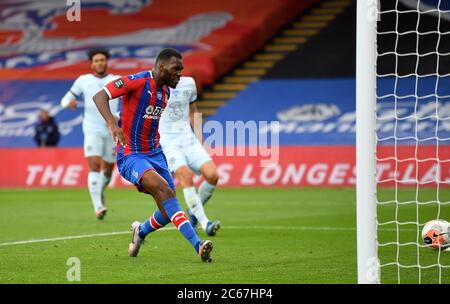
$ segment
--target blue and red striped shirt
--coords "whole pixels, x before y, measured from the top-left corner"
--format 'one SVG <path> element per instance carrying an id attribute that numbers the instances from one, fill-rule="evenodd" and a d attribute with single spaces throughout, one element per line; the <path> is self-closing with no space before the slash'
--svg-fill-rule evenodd
<path id="1" fill-rule="evenodd" d="M 107 84 L 104 88 L 105 91 L 111 99 L 122 96 L 122 106 L 119 121 L 119 127 L 121 127 L 126 137 L 126 146 L 122 147 L 118 142 L 119 153 L 126 155 L 137 153 L 148 153 L 152 154 L 161 151 L 159 140 L 160 136 L 158 130 L 159 122 L 161 115 L 165 108 L 170 92 L 169 87 L 165 85 L 158 88 L 150 70 L 144 72 L 122 77 Z"/>

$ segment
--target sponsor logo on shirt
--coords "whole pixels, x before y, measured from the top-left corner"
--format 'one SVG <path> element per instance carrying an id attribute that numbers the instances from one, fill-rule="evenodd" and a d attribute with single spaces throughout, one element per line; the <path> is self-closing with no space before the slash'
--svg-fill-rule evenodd
<path id="1" fill-rule="evenodd" d="M 146 109 L 145 112 L 147 113 L 142 117 L 145 119 L 159 119 L 164 109 L 162 107 L 149 105 Z"/>
<path id="2" fill-rule="evenodd" d="M 180 102 L 175 102 L 171 104 L 170 103 L 168 107 L 170 112 L 169 111 L 169 116 L 171 120 L 176 121 L 182 119 L 183 113 L 182 106 Z"/>

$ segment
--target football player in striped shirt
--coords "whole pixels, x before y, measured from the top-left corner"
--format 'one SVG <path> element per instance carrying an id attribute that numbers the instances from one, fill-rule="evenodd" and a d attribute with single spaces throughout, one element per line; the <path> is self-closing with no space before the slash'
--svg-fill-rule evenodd
<path id="1" fill-rule="evenodd" d="M 193 228 L 186 215 L 182 210 L 176 197 L 174 183 L 166 159 L 159 142 L 158 126 L 161 115 L 166 106 L 170 92 L 169 87 L 175 88 L 180 79 L 183 68 L 182 54 L 173 49 L 164 49 L 158 54 L 153 70 L 122 77 L 109 83 L 93 97 L 94 101 L 107 124 L 114 138 L 118 140 L 117 166 L 121 175 L 136 186 L 139 191 L 152 195 L 156 202 L 158 208 L 149 219 L 142 223 L 136 221 L 132 223 L 132 240 L 128 249 L 129 256 L 137 256 L 139 249 L 147 235 L 172 222 L 193 247 L 203 261 L 208 262 L 212 261 L 211 252 L 213 247 L 211 241 L 207 240 L 201 241 Z M 108 105 L 108 101 L 122 96 L 122 109 L 117 123 Z"/>

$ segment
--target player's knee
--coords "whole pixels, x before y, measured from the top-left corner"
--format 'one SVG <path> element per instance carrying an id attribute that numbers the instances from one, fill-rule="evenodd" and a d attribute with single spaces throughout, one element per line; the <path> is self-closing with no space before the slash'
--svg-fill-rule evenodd
<path id="1" fill-rule="evenodd" d="M 112 175 L 113 167 L 109 166 L 105 166 L 104 171 L 103 169 L 103 174 L 107 177 L 111 177 Z"/>
<path id="2" fill-rule="evenodd" d="M 165 180 L 152 178 L 152 177 L 146 174 L 142 177 L 141 182 L 141 184 L 146 191 L 152 195 L 156 199 L 163 200 L 166 198 L 173 196 L 171 188 Z"/>
<path id="3" fill-rule="evenodd" d="M 206 174 L 204 177 L 207 182 L 212 185 L 217 185 L 219 178 L 219 176 L 216 170 L 215 170 L 210 173 Z"/>
<path id="4" fill-rule="evenodd" d="M 89 171 L 92 172 L 100 172 L 101 170 L 101 164 L 96 162 L 90 162 L 89 165 Z"/>
<path id="5" fill-rule="evenodd" d="M 174 192 L 170 187 L 167 182 L 159 182 L 154 188 L 154 192 L 156 192 L 155 194 L 163 201 L 174 197 L 175 196 Z"/>
<path id="6" fill-rule="evenodd" d="M 183 176 L 183 177 L 179 179 L 181 189 L 182 188 L 193 187 L 194 185 L 193 179 L 193 175 L 189 175 L 187 176 Z"/>
<path id="7" fill-rule="evenodd" d="M 101 160 L 93 157 L 89 158 L 88 159 L 88 164 L 90 173 L 91 172 L 100 172 L 101 170 L 101 164 L 102 166 Z"/>
<path id="8" fill-rule="evenodd" d="M 187 168 L 181 168 L 176 171 L 175 176 L 178 180 L 180 183 L 181 188 L 185 188 L 194 186 L 193 179 L 194 175 L 192 171 L 191 171 Z"/>
<path id="9" fill-rule="evenodd" d="M 90 172 L 95 172 L 100 173 L 101 169 L 99 165 L 98 167 L 96 166 L 90 166 L 89 171 Z"/>

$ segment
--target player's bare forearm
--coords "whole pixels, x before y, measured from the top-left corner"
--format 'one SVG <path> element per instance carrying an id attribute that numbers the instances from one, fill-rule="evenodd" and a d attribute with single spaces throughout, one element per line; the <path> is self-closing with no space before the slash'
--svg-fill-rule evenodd
<path id="1" fill-rule="evenodd" d="M 126 147 L 126 139 L 122 129 L 118 127 L 117 119 L 115 117 L 112 113 L 109 106 L 109 97 L 105 91 L 101 89 L 93 98 L 94 102 L 96 105 L 99 111 L 105 120 L 110 130 L 114 140 L 119 140 L 122 145 Z"/>
<path id="2" fill-rule="evenodd" d="M 71 109 L 73 110 L 77 108 L 78 102 L 75 95 L 70 91 L 68 91 L 61 100 L 61 103 L 62 107 Z"/>
<path id="3" fill-rule="evenodd" d="M 67 108 L 69 108 L 73 110 L 77 108 L 78 103 L 77 100 L 73 99 L 75 100 L 70 100 L 67 106 Z"/>
<path id="4" fill-rule="evenodd" d="M 105 91 L 104 90 L 100 90 L 93 98 L 94 102 L 96 105 L 99 111 L 107 123 L 109 125 L 116 122 L 115 121 L 114 116 L 111 111 L 109 105 L 109 97 Z"/>

